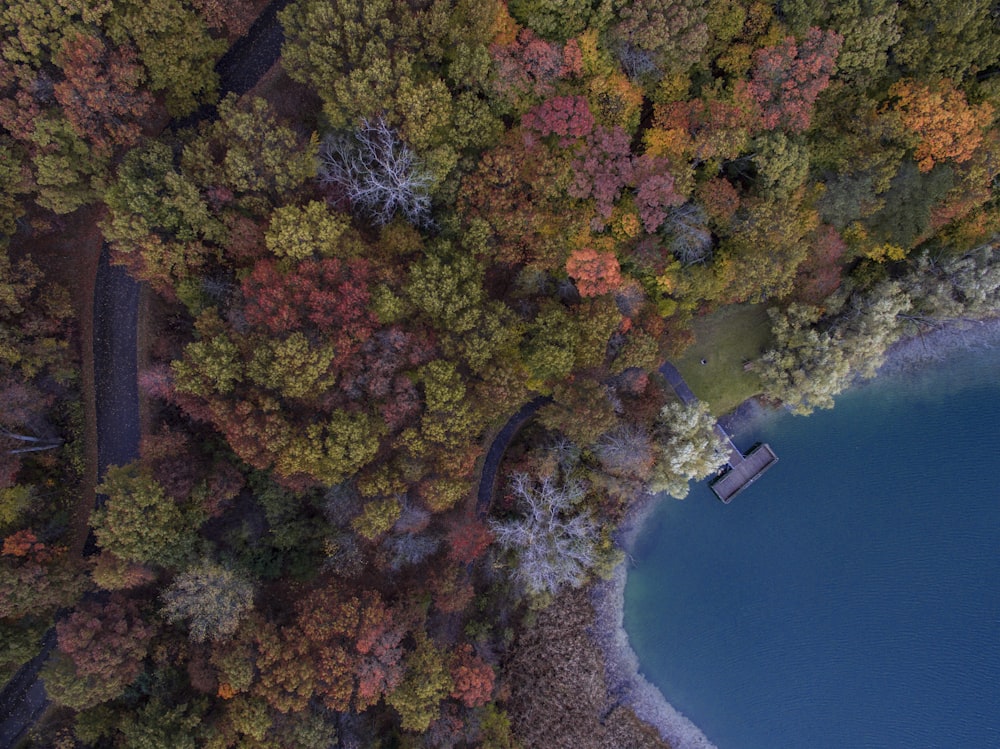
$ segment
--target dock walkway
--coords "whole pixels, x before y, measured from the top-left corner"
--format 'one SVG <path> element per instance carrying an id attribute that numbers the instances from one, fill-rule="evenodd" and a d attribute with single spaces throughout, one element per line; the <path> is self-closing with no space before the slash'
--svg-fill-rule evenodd
<path id="1" fill-rule="evenodd" d="M 729 448 L 728 467 L 710 482 L 710 486 L 719 499 L 727 504 L 740 492 L 755 481 L 779 459 L 768 444 L 758 445 L 746 456 L 737 448 L 728 432 L 717 422 L 714 428 L 717 434 Z M 671 386 L 680 400 L 687 405 L 694 405 L 698 400 L 674 365 L 668 362 L 660 367 L 660 372 Z"/>
<path id="2" fill-rule="evenodd" d="M 769 445 L 765 443 L 757 446 L 746 455 L 739 464 L 722 473 L 710 483 L 710 487 L 722 502 L 728 504 L 733 498 L 756 480 L 777 461 L 777 457 Z"/>

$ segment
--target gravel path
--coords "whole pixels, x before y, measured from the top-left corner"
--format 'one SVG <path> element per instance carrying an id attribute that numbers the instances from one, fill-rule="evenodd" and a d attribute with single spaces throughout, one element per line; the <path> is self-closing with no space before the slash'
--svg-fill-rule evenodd
<path id="1" fill-rule="evenodd" d="M 110 265 L 110 250 L 106 244 L 102 250 L 95 289 L 94 310 L 94 357 L 98 444 L 98 476 L 102 479 L 108 467 L 127 464 L 138 457 L 140 436 L 137 373 L 137 327 L 140 284 L 130 277 L 123 267 Z"/>
<path id="2" fill-rule="evenodd" d="M 283 30 L 277 18 L 278 12 L 288 5 L 289 0 L 274 0 L 261 14 L 244 37 L 239 38 L 217 63 L 216 70 L 220 76 L 220 98 L 230 92 L 241 95 L 252 89 L 279 58 L 284 39 Z"/>
<path id="3" fill-rule="evenodd" d="M 25 664 L 21 668 L 0 692 L 0 747 L 7 749 L 14 746 L 41 715 L 48 705 L 43 683 L 37 676 L 45 660 L 55 644 L 55 628 L 48 631 L 43 639 L 43 646 L 39 655 Z"/>
<path id="4" fill-rule="evenodd" d="M 671 386 L 680 400 L 686 405 L 697 404 L 698 400 L 694 393 L 690 389 L 680 372 L 671 362 L 665 362 L 660 368 L 660 372 Z"/>

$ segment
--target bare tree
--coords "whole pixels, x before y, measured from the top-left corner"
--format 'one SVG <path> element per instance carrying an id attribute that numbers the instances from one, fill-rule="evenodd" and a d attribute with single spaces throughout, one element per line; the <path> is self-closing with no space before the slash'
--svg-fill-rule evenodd
<path id="1" fill-rule="evenodd" d="M 324 509 L 327 520 L 334 526 L 342 528 L 349 526 L 352 520 L 359 515 L 362 509 L 363 502 L 355 487 L 349 481 L 329 487 L 324 496 L 325 504 Z"/>
<path id="2" fill-rule="evenodd" d="M 321 183 L 341 188 L 354 208 L 379 226 L 389 223 L 398 212 L 413 225 L 426 225 L 430 219 L 430 198 L 428 192 L 431 180 L 414 153 L 379 116 L 373 120 L 362 120 L 361 126 L 353 133 L 334 133 L 325 138 L 320 149 L 319 176 Z"/>
<path id="3" fill-rule="evenodd" d="M 706 262 L 712 258 L 712 235 L 707 226 L 707 219 L 702 208 L 690 202 L 671 209 L 664 225 L 664 230 L 668 240 L 668 246 L 676 258 L 685 266 Z"/>
<path id="4" fill-rule="evenodd" d="M 559 483 L 550 476 L 538 481 L 522 472 L 512 476 L 512 488 L 523 510 L 523 516 L 504 521 L 492 521 L 490 527 L 500 548 L 515 554 L 517 560 L 513 577 L 531 593 L 555 593 L 566 583 L 576 588 L 585 582 L 589 571 L 598 560 L 596 546 L 599 536 L 599 528 L 589 512 L 581 512 L 575 507 L 585 495 L 584 484 L 574 479 L 565 479 Z"/>
<path id="5" fill-rule="evenodd" d="M 365 570 L 367 562 L 356 535 L 349 532 L 340 531 L 331 534 L 325 541 L 325 548 L 326 558 L 324 562 L 324 567 L 341 578 L 351 579 L 360 576 Z"/>
<path id="6" fill-rule="evenodd" d="M 415 503 L 405 495 L 397 497 L 401 508 L 400 515 L 393 527 L 393 531 L 400 534 L 416 534 L 425 530 L 431 521 L 431 513 L 423 507 Z"/>
<path id="7" fill-rule="evenodd" d="M 629 78 L 635 80 L 646 76 L 659 75 L 660 71 L 652 52 L 637 47 L 626 41 L 621 41 L 613 46 L 613 52 L 618 59 L 623 70 Z"/>
<path id="8" fill-rule="evenodd" d="M 564 436 L 558 434 L 547 447 L 546 452 L 553 457 L 561 470 L 568 473 L 572 471 L 578 464 L 581 456 L 581 451 L 579 447 Z"/>
<path id="9" fill-rule="evenodd" d="M 595 445 L 594 452 L 604 470 L 615 476 L 632 477 L 643 479 L 647 477 L 654 462 L 653 444 L 649 432 L 640 426 L 632 424 L 624 424 L 601 436 Z"/>
<path id="10" fill-rule="evenodd" d="M 441 544 L 441 539 L 425 533 L 403 533 L 401 534 L 388 536 L 382 544 L 389 557 L 389 567 L 394 571 L 398 571 L 405 567 L 420 564 L 437 551 Z"/>

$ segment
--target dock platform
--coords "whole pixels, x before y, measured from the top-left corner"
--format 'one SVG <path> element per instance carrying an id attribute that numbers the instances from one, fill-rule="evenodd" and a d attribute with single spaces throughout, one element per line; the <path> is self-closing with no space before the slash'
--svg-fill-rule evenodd
<path id="1" fill-rule="evenodd" d="M 746 456 L 742 456 L 742 460 L 730 461 L 731 468 L 723 473 L 711 482 L 710 487 L 722 502 L 727 504 L 739 493 L 755 481 L 779 459 L 768 444 L 764 443 L 754 447 Z"/>
<path id="2" fill-rule="evenodd" d="M 755 481 L 779 459 L 768 444 L 758 444 L 745 456 L 734 444 L 731 437 L 721 424 L 716 423 L 715 432 L 728 449 L 728 468 L 710 482 L 710 487 L 722 502 L 727 504 L 740 492 Z M 697 398 L 674 365 L 666 361 L 659 370 L 682 402 L 689 405 L 697 403 Z"/>

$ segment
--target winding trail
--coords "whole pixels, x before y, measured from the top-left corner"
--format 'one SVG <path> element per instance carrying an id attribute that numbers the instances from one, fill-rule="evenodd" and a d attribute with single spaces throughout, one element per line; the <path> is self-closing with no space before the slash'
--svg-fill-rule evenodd
<path id="1" fill-rule="evenodd" d="M 484 517 L 488 511 L 496 490 L 497 476 L 499 466 L 503 456 L 514 437 L 542 406 L 553 400 L 547 396 L 539 396 L 524 404 L 514 415 L 512 415 L 501 429 L 492 442 L 485 458 L 478 489 L 476 505 L 476 514 L 480 517 Z"/>
<path id="2" fill-rule="evenodd" d="M 102 247 L 95 285 L 93 343 L 95 394 L 97 419 L 98 479 L 103 478 L 109 466 L 126 464 L 139 456 L 140 425 L 137 374 L 137 346 L 139 303 L 143 285 L 132 279 L 122 267 L 111 265 L 107 244 Z M 251 89 L 279 58 L 284 35 L 276 15 L 290 0 L 275 0 L 261 14 L 246 35 L 237 40 L 215 66 L 220 77 L 219 98 L 229 93 L 240 95 Z M 19 743 L 50 704 L 38 674 L 57 641 L 53 627 L 43 637 L 41 651 L 30 661 L 24 664 L 0 692 L 0 749 L 10 749 Z M 210 106 L 202 108 L 191 116 L 171 123 L 172 128 L 188 127 L 216 116 L 216 108 Z M 84 546 L 84 555 L 91 555 L 97 550 L 92 532 Z"/>
<path id="3" fill-rule="evenodd" d="M 263 10 L 246 35 L 236 40 L 232 46 L 220 59 L 215 68 L 220 77 L 220 99 L 230 92 L 241 96 L 254 87 L 269 69 L 277 62 L 284 39 L 283 29 L 276 15 L 288 5 L 290 0 L 275 0 Z"/>
<path id="4" fill-rule="evenodd" d="M 38 719 L 48 706 L 48 702 L 43 683 L 38 675 L 49 653 L 55 645 L 55 628 L 48 630 L 43 638 L 41 653 L 23 665 L 0 692 L 0 747 L 7 749 L 14 746 Z"/>

